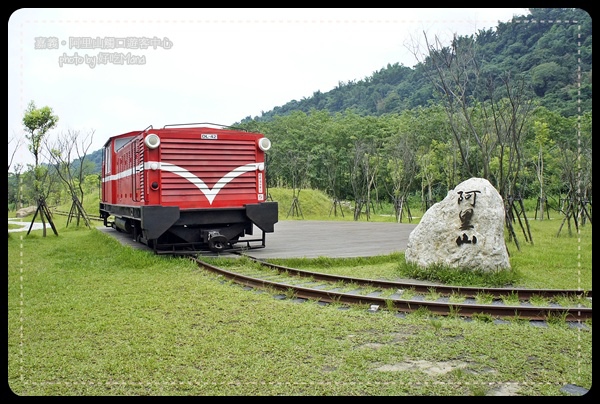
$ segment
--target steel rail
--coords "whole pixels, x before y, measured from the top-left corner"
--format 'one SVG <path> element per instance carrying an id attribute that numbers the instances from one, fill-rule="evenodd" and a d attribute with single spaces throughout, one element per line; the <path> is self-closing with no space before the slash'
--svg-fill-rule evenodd
<path id="1" fill-rule="evenodd" d="M 444 295 L 459 294 L 466 297 L 474 298 L 478 295 L 487 294 L 497 298 L 504 297 L 516 294 L 520 300 L 525 300 L 535 297 L 552 298 L 559 297 L 570 297 L 574 296 L 592 298 L 592 290 L 566 289 L 540 289 L 518 288 L 502 288 L 472 287 L 430 284 L 406 281 L 392 281 L 350 277 L 302 270 L 283 266 L 270 263 L 245 254 L 239 254 L 265 266 L 296 276 L 313 278 L 313 279 L 331 282 L 340 282 L 354 283 L 362 286 L 366 286 L 386 288 L 409 289 L 419 292 L 425 293 L 434 291 Z"/>
<path id="2" fill-rule="evenodd" d="M 223 276 L 239 284 L 254 288 L 270 288 L 292 293 L 296 298 L 310 299 L 330 303 L 364 304 L 393 308 L 399 311 L 408 312 L 413 312 L 421 308 L 426 308 L 432 313 L 445 316 L 454 315 L 470 317 L 480 314 L 486 314 L 499 317 L 508 317 L 531 320 L 546 320 L 550 318 L 563 318 L 567 321 L 584 321 L 592 318 L 592 309 L 584 307 L 571 307 L 516 305 L 486 304 L 453 303 L 436 301 L 392 298 L 390 297 L 384 298 L 373 295 L 364 295 L 338 292 L 331 290 L 301 287 L 296 285 L 262 279 L 233 272 L 220 268 L 193 257 L 194 262 L 212 272 Z"/>

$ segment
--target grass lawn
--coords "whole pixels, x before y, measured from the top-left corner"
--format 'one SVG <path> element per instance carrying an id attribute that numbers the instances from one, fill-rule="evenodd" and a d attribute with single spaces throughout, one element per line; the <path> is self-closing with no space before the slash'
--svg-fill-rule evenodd
<path id="1" fill-rule="evenodd" d="M 210 396 L 286 395 L 463 396 L 503 395 L 548 396 L 570 395 L 569 390 L 584 391 L 592 386 L 592 321 L 576 325 L 556 321 L 538 327 L 518 319 L 507 320 L 439 318 L 422 311 L 400 316 L 384 310 L 372 314 L 362 307 L 341 310 L 340 306 L 278 299 L 268 293 L 243 288 L 196 267 L 189 259 L 159 256 L 122 246 L 115 239 L 93 228 L 66 226 L 64 219 L 56 218 L 58 237 L 49 229 L 45 238 L 40 230 L 8 234 L 8 384 L 13 393 L 23 396 L 135 396 L 139 395 Z M 522 243 L 520 251 L 508 244 L 518 286 L 591 289 L 591 223 L 579 228 L 580 232 L 569 235 L 565 227 L 557 238 L 560 219 L 531 222 L 534 245 Z M 365 278 L 383 274 L 402 275 L 402 264 L 390 265 L 387 256 L 362 261 L 326 260 L 319 262 L 283 262 L 289 266 L 304 265 L 346 275 L 359 267 Z"/>

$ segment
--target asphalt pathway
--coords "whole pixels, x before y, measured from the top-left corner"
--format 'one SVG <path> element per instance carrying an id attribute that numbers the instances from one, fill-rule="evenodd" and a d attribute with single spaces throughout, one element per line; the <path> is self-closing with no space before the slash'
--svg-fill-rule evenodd
<path id="1" fill-rule="evenodd" d="M 409 235 L 417 225 L 410 223 L 375 222 L 331 221 L 290 220 L 276 222 L 274 232 L 265 234 L 265 247 L 248 250 L 249 255 L 260 259 L 277 258 L 306 258 L 329 257 L 365 257 L 390 254 L 405 251 Z M 134 248 L 147 249 L 144 245 L 133 241 L 129 235 L 119 232 L 114 229 L 101 226 L 98 229 L 118 239 L 124 244 Z M 258 239 L 262 238 L 262 232 L 255 227 L 254 234 L 240 239 L 242 241 L 249 239 Z M 247 245 L 240 241 L 239 246 Z M 251 243 L 251 245 L 260 245 L 260 243 Z"/>
<path id="2" fill-rule="evenodd" d="M 249 251 L 249 254 L 257 258 L 289 258 L 296 257 L 300 258 L 333 257 L 363 257 L 385 255 L 395 252 L 403 252 L 406 248 L 410 232 L 415 228 L 417 224 L 379 222 L 301 221 L 281 221 L 275 224 L 275 232 L 266 234 L 265 243 L 266 247 Z M 255 232 L 254 236 L 261 235 L 261 232 Z"/>

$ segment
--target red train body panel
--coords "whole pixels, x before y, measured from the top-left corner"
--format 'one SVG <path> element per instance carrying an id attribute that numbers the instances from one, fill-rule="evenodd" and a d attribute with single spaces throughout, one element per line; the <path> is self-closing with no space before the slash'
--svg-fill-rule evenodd
<path id="1" fill-rule="evenodd" d="M 133 234 L 134 238 L 152 247 L 157 252 L 196 250 L 206 247 L 214 251 L 221 251 L 232 247 L 242 237 L 253 234 L 253 224 L 263 231 L 261 247 L 265 247 L 265 233 L 274 232 L 274 225 L 278 220 L 277 203 L 267 201 L 265 154 L 271 143 L 261 134 L 226 128 L 217 128 L 206 126 L 186 127 L 173 125 L 166 128 L 131 132 L 112 137 L 105 143 L 102 168 L 102 191 L 100 211 L 106 225 Z M 111 215 L 115 221 L 108 222 Z"/>

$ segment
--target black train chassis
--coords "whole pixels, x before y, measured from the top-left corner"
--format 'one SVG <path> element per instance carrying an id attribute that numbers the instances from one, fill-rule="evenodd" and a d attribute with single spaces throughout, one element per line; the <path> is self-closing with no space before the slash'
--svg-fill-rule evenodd
<path id="1" fill-rule="evenodd" d="M 262 241 L 261 247 L 265 247 L 265 238 L 264 233 L 274 232 L 274 225 L 278 220 L 278 202 L 263 202 L 256 204 L 247 204 L 241 208 L 197 209 L 189 209 L 181 210 L 176 206 L 163 206 L 157 205 L 135 206 L 116 205 L 100 203 L 100 215 L 104 221 L 104 225 L 133 235 L 133 239 L 149 246 L 157 252 L 162 251 L 171 251 L 183 249 L 208 249 L 217 252 L 233 247 L 240 237 L 253 234 L 253 225 L 257 226 L 263 233 L 262 239 L 246 240 L 249 246 L 250 241 Z M 114 216 L 114 223 L 108 220 L 110 216 Z"/>

